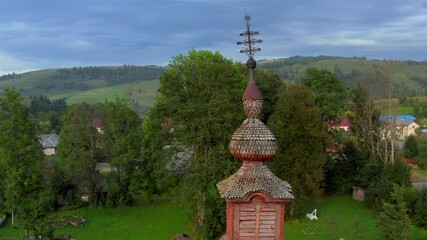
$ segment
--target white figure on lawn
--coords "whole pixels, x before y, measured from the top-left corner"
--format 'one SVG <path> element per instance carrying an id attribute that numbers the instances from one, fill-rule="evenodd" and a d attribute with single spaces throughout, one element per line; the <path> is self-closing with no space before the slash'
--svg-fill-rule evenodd
<path id="1" fill-rule="evenodd" d="M 306 217 L 310 219 L 311 220 L 315 219 L 316 221 L 318 219 L 317 214 L 317 209 L 316 209 L 311 213 L 306 214 Z"/>

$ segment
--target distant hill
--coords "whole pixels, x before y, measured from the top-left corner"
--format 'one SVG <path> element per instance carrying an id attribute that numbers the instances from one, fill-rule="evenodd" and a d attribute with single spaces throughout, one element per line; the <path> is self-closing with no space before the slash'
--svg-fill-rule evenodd
<path id="1" fill-rule="evenodd" d="M 334 73 L 339 79 L 343 81 L 346 86 L 351 86 L 366 73 L 378 71 L 383 74 L 385 61 L 383 60 L 369 60 L 365 58 L 349 58 L 325 56 L 309 57 L 294 56 L 294 57 L 270 60 L 258 60 L 258 67 L 267 71 L 277 73 L 284 82 L 298 82 L 300 78 L 304 75 L 307 68 L 313 67 L 321 69 L 326 69 Z M 392 79 L 396 88 L 400 91 L 416 91 L 416 95 L 424 95 L 427 87 L 427 61 L 392 61 Z"/>
<path id="2" fill-rule="evenodd" d="M 65 97 L 68 104 L 84 101 L 93 102 L 102 102 L 106 99 L 113 99 L 117 96 L 126 98 L 135 103 L 145 107 L 151 106 L 155 99 L 157 89 L 159 85 L 159 79 L 167 67 L 153 66 L 126 66 L 94 67 L 77 67 L 34 71 L 21 74 L 11 74 L 0 76 L 0 95 L 4 94 L 3 89 L 7 87 L 14 87 L 25 96 L 38 96 L 43 95 L 54 98 Z M 370 60 L 363 58 L 348 58 L 325 56 L 309 57 L 295 56 L 288 58 L 265 60 L 258 60 L 258 67 L 267 71 L 277 73 L 285 83 L 296 82 L 304 75 L 307 68 L 314 67 L 331 71 L 348 86 L 352 85 L 365 74 L 376 71 L 383 72 L 385 60 Z M 396 91 L 410 93 L 408 96 L 419 95 L 425 95 L 427 87 L 427 61 L 393 61 L 392 76 Z"/>
<path id="3" fill-rule="evenodd" d="M 49 96 L 72 93 L 119 85 L 157 79 L 163 74 L 166 68 L 157 66 L 126 66 L 100 67 L 79 67 L 43 70 L 29 72 L 21 74 L 11 74 L 0 76 L 0 89 L 8 87 L 15 87 L 23 96 L 35 96 L 44 95 Z"/>

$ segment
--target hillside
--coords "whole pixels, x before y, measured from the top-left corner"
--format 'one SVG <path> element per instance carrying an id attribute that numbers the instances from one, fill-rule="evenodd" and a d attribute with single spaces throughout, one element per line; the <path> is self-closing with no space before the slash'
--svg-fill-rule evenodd
<path id="1" fill-rule="evenodd" d="M 142 107 L 148 107 L 153 104 L 160 81 L 150 81 L 160 78 L 166 68 L 157 66 L 124 66 L 96 67 L 77 67 L 61 69 L 53 69 L 34 71 L 21 74 L 12 74 L 0 76 L 0 97 L 3 93 L 3 89 L 7 87 L 15 87 L 25 96 L 34 96 L 45 95 L 52 98 L 58 98 L 65 97 L 68 104 L 86 101 L 91 103 L 114 99 L 115 96 L 127 98 L 132 102 Z M 384 72 L 385 61 L 375 60 L 370 60 L 363 58 L 347 58 L 323 56 L 313 57 L 306 57 L 296 56 L 294 57 L 270 60 L 258 60 L 258 67 L 267 71 L 277 73 L 284 82 L 298 82 L 301 76 L 303 76 L 307 68 L 314 67 L 331 71 L 349 87 L 366 74 L 375 71 Z M 425 95 L 427 87 L 427 62 L 403 61 L 392 61 L 391 75 L 394 83 L 395 96 L 399 96 L 403 92 L 408 96 Z"/>
<path id="2" fill-rule="evenodd" d="M 160 86 L 160 82 L 157 78 L 156 80 L 138 81 L 139 82 L 129 83 L 123 84 L 110 87 L 106 87 L 83 91 L 78 91 L 62 94 L 49 96 L 52 99 L 65 98 L 67 105 L 70 105 L 81 102 L 86 102 L 91 104 L 99 102 L 104 102 L 105 100 L 112 101 L 117 97 L 128 99 L 131 105 L 137 109 L 143 108 L 147 108 L 151 107 L 154 103 L 155 98 L 157 94 L 157 90 Z"/>
<path id="3" fill-rule="evenodd" d="M 383 74 L 386 61 L 378 60 L 369 60 L 365 58 L 347 58 L 323 56 L 313 57 L 304 57 L 297 56 L 288 58 L 269 60 L 262 60 L 258 61 L 258 66 L 264 70 L 277 73 L 284 82 L 298 82 L 300 78 L 304 75 L 306 69 L 312 67 L 328 70 L 332 72 L 348 86 L 351 86 L 365 74 L 372 72 L 378 71 Z M 410 92 L 415 91 L 417 95 L 425 95 L 425 90 L 427 87 L 427 62 L 405 61 L 391 61 L 390 68 L 392 79 L 397 90 Z"/>
<path id="4" fill-rule="evenodd" d="M 144 81 L 157 79 L 165 72 L 165 67 L 151 66 L 126 66 L 102 67 L 77 67 L 61 69 L 52 69 L 29 72 L 21 74 L 11 74 L 0 76 L 0 90 L 9 87 L 15 87 L 23 96 L 35 96 L 42 95 L 51 96 L 63 94 L 67 94 L 96 89 Z"/>

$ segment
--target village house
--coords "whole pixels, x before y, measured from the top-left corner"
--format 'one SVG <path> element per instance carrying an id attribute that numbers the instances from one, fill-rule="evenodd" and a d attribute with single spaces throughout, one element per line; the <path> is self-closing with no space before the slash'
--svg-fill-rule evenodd
<path id="1" fill-rule="evenodd" d="M 381 118 L 380 118 L 387 126 L 396 128 L 395 129 L 397 134 L 398 139 L 404 139 L 409 136 L 414 135 L 416 135 L 416 130 L 421 127 L 413 120 L 417 119 L 413 116 L 409 115 L 396 115 L 394 116 L 381 116 Z"/>
<path id="2" fill-rule="evenodd" d="M 43 149 L 43 151 L 46 156 L 49 156 L 56 155 L 59 142 L 59 136 L 56 134 L 45 134 L 43 135 L 39 135 L 39 141 Z"/>
<path id="3" fill-rule="evenodd" d="M 342 119 L 341 119 L 339 124 L 338 127 L 339 129 L 343 129 L 346 132 L 350 131 L 351 123 L 349 119 L 345 118 L 344 118 Z"/>
<path id="4" fill-rule="evenodd" d="M 98 133 L 103 134 L 104 134 L 104 129 L 105 127 L 102 120 L 100 119 L 102 118 L 96 117 L 92 119 L 92 124 L 96 129 Z"/>

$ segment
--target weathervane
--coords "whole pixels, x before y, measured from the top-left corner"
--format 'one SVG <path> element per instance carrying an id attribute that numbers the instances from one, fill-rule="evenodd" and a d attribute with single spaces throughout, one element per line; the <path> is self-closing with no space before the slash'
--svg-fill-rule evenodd
<path id="1" fill-rule="evenodd" d="M 252 59 L 255 52 L 257 52 L 261 50 L 261 48 L 254 47 L 253 45 L 260 43 L 262 43 L 262 40 L 251 37 L 260 33 L 257 31 L 252 31 L 250 30 L 250 26 L 251 16 L 245 13 L 245 17 L 244 18 L 246 22 L 246 31 L 239 34 L 242 36 L 248 37 L 242 41 L 238 41 L 236 45 L 244 45 L 248 47 L 240 51 L 240 53 L 242 53 L 247 54 L 250 59 Z"/>

